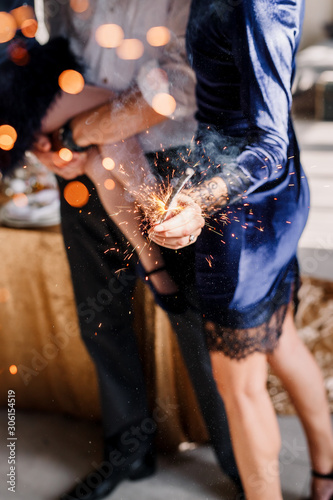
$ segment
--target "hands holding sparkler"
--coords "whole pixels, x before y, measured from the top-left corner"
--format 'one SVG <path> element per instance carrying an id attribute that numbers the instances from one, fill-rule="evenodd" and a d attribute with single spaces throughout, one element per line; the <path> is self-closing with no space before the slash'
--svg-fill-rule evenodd
<path id="1" fill-rule="evenodd" d="M 200 206 L 189 196 L 184 194 L 179 194 L 177 198 L 177 213 L 173 217 L 171 212 L 170 217 L 165 220 L 161 223 L 157 224 L 150 233 L 150 239 L 159 245 L 176 250 L 192 244 L 200 234 L 205 223 Z"/>
<path id="2" fill-rule="evenodd" d="M 204 182 L 199 186 L 192 188 L 187 194 L 179 192 L 184 187 L 185 181 L 181 186 L 178 192 L 173 192 L 164 206 L 165 214 L 159 222 L 154 226 L 150 233 L 150 239 L 159 245 L 176 250 L 194 243 L 200 234 L 205 223 L 203 212 L 209 213 L 227 204 L 228 200 L 227 186 L 222 178 L 215 177 Z"/>

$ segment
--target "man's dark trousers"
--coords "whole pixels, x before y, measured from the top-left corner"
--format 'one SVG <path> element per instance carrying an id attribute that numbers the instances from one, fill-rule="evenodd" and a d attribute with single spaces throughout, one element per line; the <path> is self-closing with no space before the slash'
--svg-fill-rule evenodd
<path id="1" fill-rule="evenodd" d="M 90 195 L 88 203 L 80 208 L 71 207 L 64 198 L 63 191 L 69 181 L 58 178 L 61 195 L 61 208 L 62 230 L 70 266 L 82 338 L 96 366 L 100 395 L 105 440 L 129 429 L 132 425 L 151 417 L 151 412 L 148 408 L 146 389 L 135 334 L 132 327 L 132 299 L 136 281 L 135 263 L 136 257 L 124 261 L 124 252 L 129 252 L 129 246 L 122 234 L 108 216 L 100 202 L 95 187 L 86 176 L 76 178 L 87 187 Z M 238 475 L 231 446 L 225 409 L 214 382 L 209 356 L 204 339 L 203 330 L 200 326 L 201 318 L 199 311 L 191 310 L 184 315 L 169 314 L 169 318 L 174 328 L 211 440 L 222 469 L 237 481 Z M 185 286 L 190 290 L 194 284 L 194 254 L 193 245 L 179 252 L 164 250 L 163 254 L 171 273 L 180 286 Z M 119 271 L 128 265 L 125 271 Z"/>

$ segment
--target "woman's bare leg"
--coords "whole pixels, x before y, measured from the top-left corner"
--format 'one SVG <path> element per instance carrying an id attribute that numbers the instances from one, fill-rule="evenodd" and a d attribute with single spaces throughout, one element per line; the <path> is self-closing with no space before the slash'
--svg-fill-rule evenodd
<path id="1" fill-rule="evenodd" d="M 95 185 L 102 203 L 106 211 L 122 232 L 135 250 L 144 268 L 148 272 L 163 266 L 164 262 L 159 247 L 154 242 L 149 242 L 142 232 L 141 223 L 142 216 L 133 200 L 144 196 L 140 192 L 143 186 L 148 194 L 149 188 L 145 182 L 146 175 L 152 175 L 149 166 L 140 146 L 134 137 L 119 144 L 109 145 L 105 151 L 115 162 L 115 168 L 111 171 L 104 168 L 102 164 L 103 156 L 95 149 L 89 154 L 85 172 Z M 165 270 L 152 275 L 150 279 L 158 292 L 162 294 L 171 294 L 177 292 L 178 288 Z M 126 183 L 128 188 L 123 188 Z M 128 195 L 133 195 L 132 200 Z"/>
<path id="2" fill-rule="evenodd" d="M 228 358 L 222 352 L 212 352 L 211 357 L 214 375 L 221 395 L 225 403 L 234 451 L 247 500 L 282 500 L 279 475 L 279 467 L 278 456 L 280 448 L 280 436 L 276 416 L 266 388 L 267 370 L 266 355 L 259 353 L 255 353 L 240 361 Z"/>
<path id="3" fill-rule="evenodd" d="M 326 474 L 333 471 L 333 437 L 332 426 L 324 386 L 323 378 L 319 368 L 310 352 L 298 336 L 291 309 L 289 309 L 283 327 L 283 332 L 278 345 L 272 354 L 268 356 L 268 360 L 275 373 L 280 379 L 291 397 L 304 428 L 307 437 L 311 459 L 313 469 L 320 473 Z M 318 479 L 314 479 L 313 484 L 314 489 L 313 500 L 330 500 L 333 495 L 333 481 Z"/>
<path id="4" fill-rule="evenodd" d="M 140 146 L 138 140 L 134 137 L 117 144 L 100 146 L 101 155 L 95 148 L 89 153 L 86 168 L 86 173 L 95 185 L 102 203 L 107 212 L 123 233 L 136 251 L 145 270 L 149 272 L 163 266 L 164 262 L 159 247 L 145 238 L 140 227 L 139 213 L 133 200 L 142 201 L 154 186 L 154 177 Z M 108 90 L 86 85 L 80 94 L 74 95 L 63 93 L 59 96 L 54 106 L 52 106 L 43 121 L 41 133 L 47 134 L 52 132 L 78 114 L 101 105 L 114 97 L 114 93 Z M 164 294 L 176 293 L 178 288 L 165 270 L 151 276 L 150 279 L 158 292 Z M 112 158 L 116 166 L 112 172 L 103 167 L 101 160 L 106 157 Z M 127 200 L 125 195 L 126 191 L 132 194 L 132 201 Z M 107 187 L 106 180 L 113 180 L 113 188 Z"/>
<path id="5" fill-rule="evenodd" d="M 133 197 L 136 201 L 142 205 L 147 205 L 149 196 L 153 192 L 157 192 L 159 188 L 156 177 L 153 173 L 148 162 L 136 137 L 132 137 L 121 142 L 114 144 L 106 144 L 98 147 L 102 159 L 108 158 L 114 162 L 114 168 L 110 172 L 113 178 L 116 178 Z M 99 170 L 98 164 L 94 171 L 94 175 L 107 175 L 104 168 L 102 174 Z"/>
<path id="6" fill-rule="evenodd" d="M 266 390 L 265 356 L 256 353 L 241 361 L 235 361 L 219 353 L 211 353 L 214 372 L 219 389 L 225 402 L 235 454 L 246 494 L 248 500 L 281 499 L 278 471 L 279 434 L 274 412 Z M 291 396 L 304 427 L 308 440 L 313 468 L 324 475 L 333 471 L 333 440 L 332 429 L 322 376 L 312 356 L 297 335 L 291 310 L 289 310 L 283 325 L 283 332 L 278 345 L 272 354 L 267 356 L 269 362 Z M 312 500 L 331 500 L 333 493 L 333 480 L 314 479 L 312 487 Z"/>

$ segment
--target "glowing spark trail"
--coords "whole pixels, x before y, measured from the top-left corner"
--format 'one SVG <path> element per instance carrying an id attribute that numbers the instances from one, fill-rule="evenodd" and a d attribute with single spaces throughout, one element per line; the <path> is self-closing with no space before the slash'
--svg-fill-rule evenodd
<path id="1" fill-rule="evenodd" d="M 175 187 L 174 187 L 170 196 L 166 202 L 164 208 L 165 212 L 160 221 L 161 224 L 164 221 L 167 216 L 169 211 L 175 208 L 175 202 L 176 198 L 181 191 L 184 187 L 187 181 L 193 176 L 195 172 L 194 169 L 189 167 L 190 168 L 187 168 L 184 174 L 179 178 Z"/>

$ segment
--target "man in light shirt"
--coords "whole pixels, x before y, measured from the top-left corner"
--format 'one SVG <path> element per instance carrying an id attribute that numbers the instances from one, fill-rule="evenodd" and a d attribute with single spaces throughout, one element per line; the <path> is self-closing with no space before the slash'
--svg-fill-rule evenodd
<path id="1" fill-rule="evenodd" d="M 181 171 L 185 164 L 180 160 L 181 155 L 187 155 L 196 126 L 195 118 L 194 74 L 187 64 L 185 49 L 185 32 L 190 4 L 190 0 L 140 0 L 90 0 L 85 11 L 79 14 L 73 10 L 74 3 L 60 1 L 45 2 L 44 16 L 51 38 L 61 35 L 70 40 L 71 50 L 84 62 L 86 83 L 110 90 L 114 95 L 108 104 L 97 108 L 93 124 L 87 119 L 88 115 L 80 115 L 71 122 L 73 141 L 81 147 L 97 144 L 106 148 L 126 138 L 136 136 L 152 167 L 159 175 L 166 177 L 174 169 Z M 83 173 L 84 153 L 76 153 L 72 162 L 61 168 L 54 165 L 50 142 L 46 136 L 39 135 L 34 150 L 41 160 L 58 175 L 61 198 L 62 228 L 73 280 L 82 338 L 96 366 L 100 391 L 104 437 L 104 463 L 100 469 L 91 473 L 62 498 L 93 500 L 106 496 L 124 479 L 136 480 L 151 475 L 155 469 L 153 433 L 142 435 L 142 424 L 153 416 L 148 408 L 145 385 L 134 333 L 132 327 L 132 298 L 135 285 L 136 273 L 133 258 L 126 273 L 118 275 L 117 271 L 124 267 L 124 254 L 128 248 L 127 241 L 106 213 L 91 182 Z M 182 314 L 168 313 L 177 335 L 211 439 L 222 468 L 237 481 L 238 475 L 231 448 L 223 403 L 219 397 L 212 377 L 210 364 L 201 327 L 201 317 L 199 311 Z M 125 40 L 137 40 L 142 54 L 139 58 L 126 58 L 115 48 L 101 47 L 97 32 L 103 25 L 116 25 L 122 29 Z M 164 256 L 172 275 L 178 278 L 178 286 L 194 287 L 193 260 L 193 247 L 179 255 L 166 250 Z M 90 195 L 88 203 L 80 208 L 71 207 L 62 196 L 66 186 L 74 177 L 87 186 Z M 175 110 L 167 118 L 153 109 L 153 98 L 160 93 L 170 94 L 176 102 Z M 168 43 L 155 47 L 147 42 L 147 31 L 156 26 L 168 27 L 170 38 Z M 112 292 L 112 300 L 102 304 L 97 300 L 100 291 L 106 288 Z M 108 250 L 117 247 L 118 252 Z"/>

